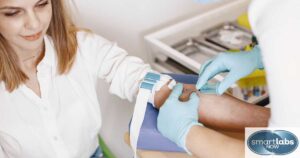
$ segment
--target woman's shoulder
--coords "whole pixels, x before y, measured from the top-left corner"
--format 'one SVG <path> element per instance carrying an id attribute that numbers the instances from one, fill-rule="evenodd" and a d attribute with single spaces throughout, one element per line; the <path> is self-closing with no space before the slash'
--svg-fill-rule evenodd
<path id="1" fill-rule="evenodd" d="M 106 44 L 111 43 L 110 41 L 99 35 L 91 31 L 87 30 L 80 30 L 76 33 L 77 41 L 79 46 L 85 45 L 90 46 L 94 44 L 98 44 L 96 45 L 102 44 Z"/>
<path id="2" fill-rule="evenodd" d="M 84 58 L 88 60 L 95 60 L 95 59 L 99 54 L 103 54 L 103 52 L 109 52 L 109 51 L 112 47 L 114 44 L 101 36 L 97 34 L 90 31 L 78 31 L 76 35 L 77 36 L 77 40 L 78 48 L 77 53 L 78 53 Z"/>

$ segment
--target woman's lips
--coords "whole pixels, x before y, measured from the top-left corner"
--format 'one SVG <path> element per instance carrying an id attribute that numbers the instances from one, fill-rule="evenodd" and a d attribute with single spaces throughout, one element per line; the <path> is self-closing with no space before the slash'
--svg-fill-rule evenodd
<path id="1" fill-rule="evenodd" d="M 42 34 L 42 32 L 40 32 L 38 33 L 33 35 L 27 36 L 22 36 L 25 40 L 32 41 L 34 41 L 40 38 Z"/>

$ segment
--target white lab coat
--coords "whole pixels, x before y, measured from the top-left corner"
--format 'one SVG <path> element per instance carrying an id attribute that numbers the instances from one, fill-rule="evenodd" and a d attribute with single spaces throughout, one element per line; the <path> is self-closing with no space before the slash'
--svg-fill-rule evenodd
<path id="1" fill-rule="evenodd" d="M 96 85 L 98 78 L 105 79 L 110 85 L 110 92 L 119 96 L 119 97 L 133 101 L 137 93 L 140 81 L 149 70 L 150 72 L 150 66 L 146 64 L 139 58 L 128 56 L 127 52 L 110 42 L 97 35 L 90 33 L 80 32 L 77 34 L 78 44 L 78 48 L 75 62 L 69 74 L 63 75 L 57 75 L 57 60 L 51 38 L 47 36 L 44 38 L 45 42 L 45 56 L 39 64 L 37 68 L 37 74 L 42 96 L 40 98 L 30 89 L 23 85 L 11 93 L 6 90 L 3 83 L 0 83 L 0 158 L 6 157 L 13 158 L 89 158 L 93 153 L 98 145 L 97 133 L 98 135 L 101 125 L 101 113 L 96 92 Z M 103 89 L 103 91 L 108 91 L 108 89 Z"/>
<path id="2" fill-rule="evenodd" d="M 280 126 L 300 127 L 300 102 L 299 98 L 300 84 L 300 12 L 300 0 L 253 0 L 249 8 L 249 19 L 254 33 L 257 37 L 262 51 L 263 61 L 266 69 L 268 85 L 270 93 L 271 115 L 269 122 L 269 126 L 273 127 Z"/>

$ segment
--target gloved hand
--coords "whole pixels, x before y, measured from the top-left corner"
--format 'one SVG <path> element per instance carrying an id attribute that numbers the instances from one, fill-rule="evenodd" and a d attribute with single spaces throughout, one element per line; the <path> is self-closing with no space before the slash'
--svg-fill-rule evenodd
<path id="1" fill-rule="evenodd" d="M 259 69 L 264 69 L 263 65 L 259 47 L 257 46 L 252 49 L 252 50 L 248 52 L 228 53 L 223 53 L 219 54 L 216 58 L 209 60 L 204 63 L 200 69 L 199 74 L 199 78 L 196 87 L 198 90 L 202 88 L 207 82 L 209 80 L 219 73 L 223 72 L 227 72 L 229 71 L 228 75 L 224 78 L 224 80 L 217 85 L 216 90 L 217 94 L 221 95 L 222 94 L 233 84 L 240 79 L 252 73 L 254 70 Z"/>
<path id="2" fill-rule="evenodd" d="M 179 83 L 174 87 L 172 92 L 168 98 L 160 109 L 159 114 L 157 120 L 157 125 L 158 129 L 162 134 L 163 135 L 171 140 L 184 149 L 188 152 L 188 151 L 185 144 L 186 137 L 191 127 L 195 125 L 200 125 L 200 123 L 198 123 L 198 108 L 199 98 L 196 93 L 191 93 L 189 101 L 185 102 L 182 102 L 178 100 L 180 95 L 181 95 L 183 87 L 183 85 Z"/>

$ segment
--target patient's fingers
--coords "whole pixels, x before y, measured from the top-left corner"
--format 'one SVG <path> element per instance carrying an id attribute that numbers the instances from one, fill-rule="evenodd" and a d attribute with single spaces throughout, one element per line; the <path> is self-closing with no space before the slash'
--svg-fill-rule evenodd
<path id="1" fill-rule="evenodd" d="M 180 101 L 185 102 L 189 100 L 191 93 L 196 92 L 197 92 L 196 87 L 195 89 L 195 85 L 191 84 L 184 84 L 184 89 L 183 87 L 182 93 L 179 98 Z"/>
<path id="2" fill-rule="evenodd" d="M 189 100 L 189 97 L 191 93 L 187 92 L 183 92 L 180 96 L 179 99 L 180 101 L 185 102 Z"/>

